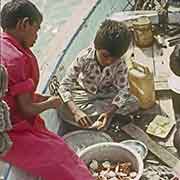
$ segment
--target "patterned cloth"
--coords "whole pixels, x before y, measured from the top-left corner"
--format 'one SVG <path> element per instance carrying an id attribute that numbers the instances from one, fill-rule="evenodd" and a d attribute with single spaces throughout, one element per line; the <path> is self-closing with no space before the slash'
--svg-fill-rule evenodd
<path id="1" fill-rule="evenodd" d="M 0 156 L 4 155 L 11 147 L 12 146 L 12 142 L 9 137 L 7 133 L 5 132 L 12 129 L 12 127 L 9 115 L 9 108 L 6 102 L 1 99 L 5 94 L 6 88 L 6 86 L 8 79 L 6 70 L 4 66 L 0 65 Z"/>
<path id="2" fill-rule="evenodd" d="M 5 101 L 0 100 L 0 156 L 1 156 L 5 155 L 12 146 L 13 143 L 12 142 L 9 137 L 7 133 L 7 131 L 12 129 L 12 127 L 9 116 L 9 110 L 8 106 Z"/>
<path id="3" fill-rule="evenodd" d="M 59 90 L 62 98 L 65 103 L 71 100 L 73 100 L 80 109 L 84 111 L 89 115 L 97 115 L 108 110 L 113 104 L 119 107 L 119 113 L 125 115 L 138 109 L 137 99 L 133 96 L 129 94 L 128 73 L 127 65 L 124 59 L 120 59 L 114 63 L 102 69 L 97 61 L 96 56 L 96 50 L 92 46 L 80 52 L 80 53 L 72 64 L 66 75 L 60 84 Z"/>
<path id="4" fill-rule="evenodd" d="M 0 65 L 0 98 L 4 97 L 7 90 L 8 78 L 8 76 L 6 68 L 1 64 Z"/>
<path id="5" fill-rule="evenodd" d="M 7 130 L 10 130 L 12 127 L 9 114 L 9 108 L 6 102 L 2 100 L 0 100 L 0 132 L 3 132 Z"/>
<path id="6" fill-rule="evenodd" d="M 9 137 L 8 133 L 4 132 L 0 132 L 0 156 L 3 156 L 9 151 L 13 144 L 10 138 Z"/>

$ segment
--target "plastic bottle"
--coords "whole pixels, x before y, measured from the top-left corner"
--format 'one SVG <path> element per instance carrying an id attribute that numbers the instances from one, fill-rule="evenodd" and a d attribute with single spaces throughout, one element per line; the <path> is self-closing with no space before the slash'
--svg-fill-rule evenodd
<path id="1" fill-rule="evenodd" d="M 155 96 L 154 81 L 153 74 L 154 73 L 150 72 L 149 68 L 142 65 L 134 61 L 134 54 L 132 54 L 131 59 L 131 65 L 129 69 L 128 76 L 130 88 L 131 93 L 137 97 L 138 98 L 140 107 L 144 109 L 147 109 L 153 106 L 155 102 Z"/>

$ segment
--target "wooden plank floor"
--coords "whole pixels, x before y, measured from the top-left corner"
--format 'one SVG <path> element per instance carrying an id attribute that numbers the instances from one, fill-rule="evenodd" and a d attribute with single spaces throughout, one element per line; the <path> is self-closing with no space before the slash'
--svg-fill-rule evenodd
<path id="1" fill-rule="evenodd" d="M 157 115 L 161 115 L 169 118 L 174 125 L 176 124 L 175 115 L 173 107 L 171 94 L 169 90 L 168 83 L 168 79 L 171 73 L 169 66 L 169 57 L 173 50 L 173 48 L 163 49 L 162 50 L 157 48 L 155 44 L 151 47 L 142 49 L 135 47 L 132 50 L 134 54 L 136 62 L 148 67 L 152 71 L 154 75 L 154 79 L 156 95 L 156 104 L 151 108 L 147 110 L 141 110 L 139 118 L 135 118 L 133 123 L 129 123 L 121 127 L 119 132 L 114 136 L 116 141 L 121 141 L 125 139 L 133 138 L 144 142 L 147 146 L 150 152 L 147 159 L 152 159 L 158 161 L 161 165 L 161 162 L 173 168 L 175 172 L 180 173 L 180 158 L 176 155 L 176 150 L 173 146 L 173 139 L 175 130 L 175 126 L 174 127 L 166 138 L 160 138 L 153 136 L 149 135 L 145 133 L 147 128 L 149 124 Z M 145 165 L 146 167 L 146 160 Z"/>
<path id="2" fill-rule="evenodd" d="M 165 116 L 170 118 L 173 124 L 174 123 L 175 125 L 175 115 L 172 103 L 172 98 L 169 90 L 168 83 L 168 79 L 171 73 L 169 66 L 169 57 L 172 52 L 174 48 L 174 47 L 169 48 L 165 49 L 159 49 L 155 43 L 152 47 L 141 49 L 137 47 L 133 47 L 133 52 L 135 56 L 135 61 L 145 66 L 146 66 L 152 71 L 154 75 L 154 79 L 156 94 L 156 105 L 150 109 L 146 110 L 141 113 L 141 117 L 136 123 L 141 129 L 145 131 L 150 122 L 157 116 L 155 115 L 160 115 Z M 174 127 L 173 129 L 165 139 L 155 138 L 157 137 L 152 137 L 156 142 L 166 147 L 166 148 L 170 148 L 170 152 L 171 151 L 171 149 L 173 154 L 176 150 L 173 146 L 173 140 L 175 129 Z"/>
<path id="3" fill-rule="evenodd" d="M 171 73 L 170 71 L 169 64 L 169 57 L 172 52 L 174 48 L 175 47 L 169 47 L 165 49 L 160 49 L 154 42 L 154 45 L 150 47 L 146 48 L 140 48 L 136 46 L 131 45 L 131 49 L 129 53 L 129 57 L 131 53 L 133 53 L 135 58 L 134 61 L 149 68 L 150 71 L 153 72 L 154 76 L 154 82 L 156 94 L 156 105 L 150 109 L 142 111 L 140 119 L 136 122 L 143 130 L 146 130 L 146 128 L 149 124 L 156 116 L 156 115 L 160 115 L 165 116 L 170 118 L 173 124 L 174 123 L 175 125 L 175 115 L 172 103 L 172 98 L 169 90 L 168 83 L 168 79 Z M 169 146 L 167 147 L 173 146 L 172 139 L 173 141 L 173 132 L 175 131 L 175 127 L 172 132 L 170 134 L 167 139 L 161 139 L 155 138 L 158 143 L 159 141 L 162 145 Z M 130 61 L 129 60 L 126 64 L 131 65 Z"/>

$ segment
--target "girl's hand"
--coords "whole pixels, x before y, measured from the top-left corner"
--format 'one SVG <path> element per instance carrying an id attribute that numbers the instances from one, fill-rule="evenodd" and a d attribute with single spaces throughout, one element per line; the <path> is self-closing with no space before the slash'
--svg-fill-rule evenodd
<path id="1" fill-rule="evenodd" d="M 35 93 L 33 97 L 33 101 L 37 103 L 38 103 L 48 100 L 51 96 L 46 95 L 42 94 Z"/>
<path id="2" fill-rule="evenodd" d="M 57 96 L 52 96 L 48 98 L 48 102 L 51 104 L 51 108 L 55 108 L 55 109 L 59 107 L 62 103 L 61 99 Z"/>

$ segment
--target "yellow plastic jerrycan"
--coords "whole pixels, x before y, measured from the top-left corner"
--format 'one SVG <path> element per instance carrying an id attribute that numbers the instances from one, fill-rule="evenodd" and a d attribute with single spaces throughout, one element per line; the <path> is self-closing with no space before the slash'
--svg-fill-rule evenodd
<path id="1" fill-rule="evenodd" d="M 140 107 L 144 109 L 147 109 L 153 106 L 155 102 L 155 96 L 154 81 L 153 74 L 154 73 L 150 72 L 149 68 L 135 62 L 131 62 L 131 67 L 129 68 L 128 75 L 129 82 L 130 88 L 130 92 L 138 98 Z"/>

